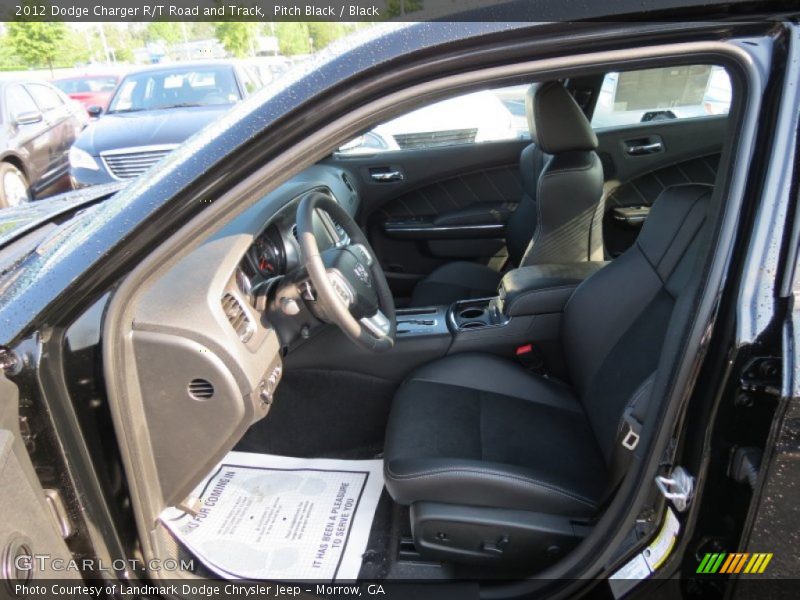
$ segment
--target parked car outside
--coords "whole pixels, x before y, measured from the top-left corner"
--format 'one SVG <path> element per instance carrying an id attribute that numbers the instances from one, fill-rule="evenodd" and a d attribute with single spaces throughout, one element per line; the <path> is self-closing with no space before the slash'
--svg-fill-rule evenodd
<path id="1" fill-rule="evenodd" d="M 717 66 L 688 67 L 656 69 L 648 71 L 649 81 L 637 79 L 640 75 L 633 73 L 621 74 L 613 72 L 608 73 L 604 79 L 594 112 L 592 123 L 596 128 L 610 127 L 643 122 L 726 114 L 731 102 L 731 82 L 725 70 Z M 677 104 L 664 105 L 652 110 L 655 105 L 640 91 L 644 88 L 657 93 L 666 86 L 680 87 L 683 101 Z M 634 98 L 645 99 L 642 104 L 627 101 Z"/>
<path id="2" fill-rule="evenodd" d="M 209 62 L 160 65 L 130 73 L 123 78 L 103 115 L 80 136 L 70 151 L 70 173 L 74 186 L 78 187 L 137 177 L 182 142 L 227 111 L 230 107 L 258 89 L 261 84 L 240 63 L 233 61 Z"/>
<path id="3" fill-rule="evenodd" d="M 93 112 L 99 113 L 94 107 L 105 110 L 121 78 L 121 75 L 109 73 L 105 74 L 94 73 L 56 79 L 51 83 L 71 98 L 81 103 L 90 115 L 94 116 Z"/>
<path id="4" fill-rule="evenodd" d="M 51 85 L 42 81 L 9 80 L 0 82 L 0 208 L 16 206 L 44 196 L 50 191 L 61 191 L 69 187 L 68 171 L 69 167 L 68 152 L 74 141 L 90 120 L 83 108 Z"/>
<path id="5" fill-rule="evenodd" d="M 372 153 L 377 151 L 408 150 L 421 147 L 447 146 L 459 144 L 515 139 L 519 137 L 513 112 L 491 91 L 480 91 L 454 99 L 448 99 L 424 107 L 382 124 L 340 148 L 341 153 Z"/>

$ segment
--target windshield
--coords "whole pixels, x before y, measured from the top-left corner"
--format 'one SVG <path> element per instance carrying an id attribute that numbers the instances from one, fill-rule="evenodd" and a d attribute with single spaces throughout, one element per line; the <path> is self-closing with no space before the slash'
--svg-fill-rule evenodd
<path id="1" fill-rule="evenodd" d="M 66 94 L 94 92 L 96 93 L 103 92 L 113 92 L 117 84 L 117 78 L 114 76 L 95 76 L 91 77 L 86 77 L 69 79 L 57 80 L 52 83 Z"/>
<path id="2" fill-rule="evenodd" d="M 153 71 L 130 75 L 123 80 L 109 107 L 108 113 L 115 113 L 197 106 L 234 104 L 240 97 L 232 66 L 217 66 Z"/>

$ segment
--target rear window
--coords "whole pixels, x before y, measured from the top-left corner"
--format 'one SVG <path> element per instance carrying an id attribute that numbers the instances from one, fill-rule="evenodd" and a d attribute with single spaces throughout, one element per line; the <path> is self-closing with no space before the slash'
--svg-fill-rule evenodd
<path id="1" fill-rule="evenodd" d="M 112 76 L 99 76 L 95 77 L 89 77 L 59 80 L 52 83 L 62 91 L 68 94 L 81 93 L 94 93 L 113 92 L 116 87 L 117 81 L 116 77 Z"/>
<path id="2" fill-rule="evenodd" d="M 731 86 L 728 74 L 722 67 L 706 65 L 691 65 L 632 71 L 607 73 L 604 79 L 592 119 L 592 125 L 596 128 L 609 127 L 654 121 L 727 115 L 731 101 Z"/>

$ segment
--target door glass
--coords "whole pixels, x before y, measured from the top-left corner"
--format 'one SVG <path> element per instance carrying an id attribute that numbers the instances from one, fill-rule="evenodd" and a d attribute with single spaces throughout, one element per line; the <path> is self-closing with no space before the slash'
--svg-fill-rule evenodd
<path id="1" fill-rule="evenodd" d="M 529 85 L 519 85 L 465 94 L 427 105 L 384 123 L 339 148 L 339 153 L 372 153 L 385 151 L 412 150 L 505 140 L 528 139 L 529 135 L 525 113 L 525 94 Z"/>
<path id="2" fill-rule="evenodd" d="M 605 75 L 592 120 L 593 127 L 600 128 L 667 120 L 724 115 L 728 113 L 731 101 L 731 84 L 727 72 L 721 67 L 706 65 L 691 65 L 623 72 L 612 72 Z"/>
<path id="3" fill-rule="evenodd" d="M 40 109 L 44 112 L 52 110 L 61 107 L 63 104 L 62 100 L 56 92 L 46 86 L 39 84 L 29 84 L 25 86 L 33 96 Z"/>
<path id="4" fill-rule="evenodd" d="M 6 100 L 9 110 L 10 116 L 13 122 L 23 113 L 39 110 L 29 93 L 20 85 L 13 85 L 6 91 Z"/>

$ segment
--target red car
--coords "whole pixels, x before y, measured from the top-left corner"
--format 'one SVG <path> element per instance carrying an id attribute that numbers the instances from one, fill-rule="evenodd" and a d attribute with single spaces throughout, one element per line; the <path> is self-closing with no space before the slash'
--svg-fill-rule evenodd
<path id="1" fill-rule="evenodd" d="M 89 108 L 95 106 L 105 109 L 121 78 L 119 74 L 92 74 L 58 79 L 51 82 L 71 98 L 80 102 L 90 113 Z"/>

